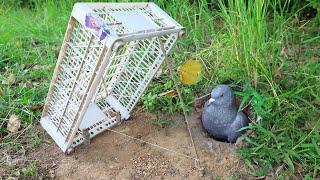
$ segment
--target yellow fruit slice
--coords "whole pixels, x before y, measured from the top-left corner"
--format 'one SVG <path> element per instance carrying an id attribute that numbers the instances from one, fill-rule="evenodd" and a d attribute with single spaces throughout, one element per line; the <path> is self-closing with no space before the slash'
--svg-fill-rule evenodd
<path id="1" fill-rule="evenodd" d="M 180 81 L 183 84 L 188 85 L 192 85 L 196 83 L 200 80 L 201 74 L 201 65 L 199 61 L 195 60 L 187 60 L 183 65 L 178 68 L 178 70 Z"/>

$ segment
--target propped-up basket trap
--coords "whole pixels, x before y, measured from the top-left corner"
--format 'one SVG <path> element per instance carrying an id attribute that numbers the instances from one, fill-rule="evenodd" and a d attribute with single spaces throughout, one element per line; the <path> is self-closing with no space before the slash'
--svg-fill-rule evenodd
<path id="1" fill-rule="evenodd" d="M 43 127 L 63 151 L 67 152 L 76 146 L 124 120 L 129 118 L 130 113 L 164 60 L 166 55 L 180 36 L 184 33 L 183 27 L 170 17 L 166 13 L 153 3 L 78 3 L 74 6 L 58 59 L 40 122 Z"/>

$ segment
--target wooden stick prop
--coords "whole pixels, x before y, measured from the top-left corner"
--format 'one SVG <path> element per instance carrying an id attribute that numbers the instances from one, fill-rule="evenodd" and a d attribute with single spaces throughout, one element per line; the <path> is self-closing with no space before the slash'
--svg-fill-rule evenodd
<path id="1" fill-rule="evenodd" d="M 163 42 L 161 41 L 161 37 L 158 36 L 158 39 L 161 50 L 162 51 L 164 56 L 164 60 L 168 67 L 171 78 L 173 81 L 179 98 L 182 108 L 185 120 L 188 130 L 191 140 L 192 144 L 195 154 L 195 166 L 198 168 L 200 168 L 200 163 L 195 145 L 191 131 L 189 124 L 188 117 L 185 108 L 185 106 L 181 93 L 178 83 L 174 75 L 172 64 L 169 62 L 167 54 L 165 49 L 164 46 Z"/>

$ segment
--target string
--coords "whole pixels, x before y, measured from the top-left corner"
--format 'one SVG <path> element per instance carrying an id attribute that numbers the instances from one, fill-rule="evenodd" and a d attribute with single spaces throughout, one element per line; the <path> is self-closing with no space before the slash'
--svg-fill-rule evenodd
<path id="1" fill-rule="evenodd" d="M 189 156 L 184 154 L 161 146 L 147 141 L 131 136 L 124 133 L 119 132 L 111 129 L 107 129 L 107 130 L 112 132 L 115 133 L 119 134 L 132 139 L 135 140 L 145 143 L 158 148 L 168 151 L 172 153 L 174 153 L 186 158 L 187 158 L 193 159 L 197 161 L 199 160 L 195 157 Z"/>

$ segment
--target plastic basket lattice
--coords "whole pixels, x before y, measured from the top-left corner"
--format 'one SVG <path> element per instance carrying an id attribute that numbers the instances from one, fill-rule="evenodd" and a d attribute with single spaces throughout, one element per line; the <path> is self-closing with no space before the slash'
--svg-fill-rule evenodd
<path id="1" fill-rule="evenodd" d="M 183 33 L 183 27 L 170 17 L 166 13 L 153 3 L 76 3 L 72 12 L 53 76 L 40 123 L 61 149 L 65 152 L 124 120 L 129 118 L 131 112 L 158 69 L 164 60 L 164 53 L 160 50 L 160 41 L 168 53 L 176 41 Z"/>

